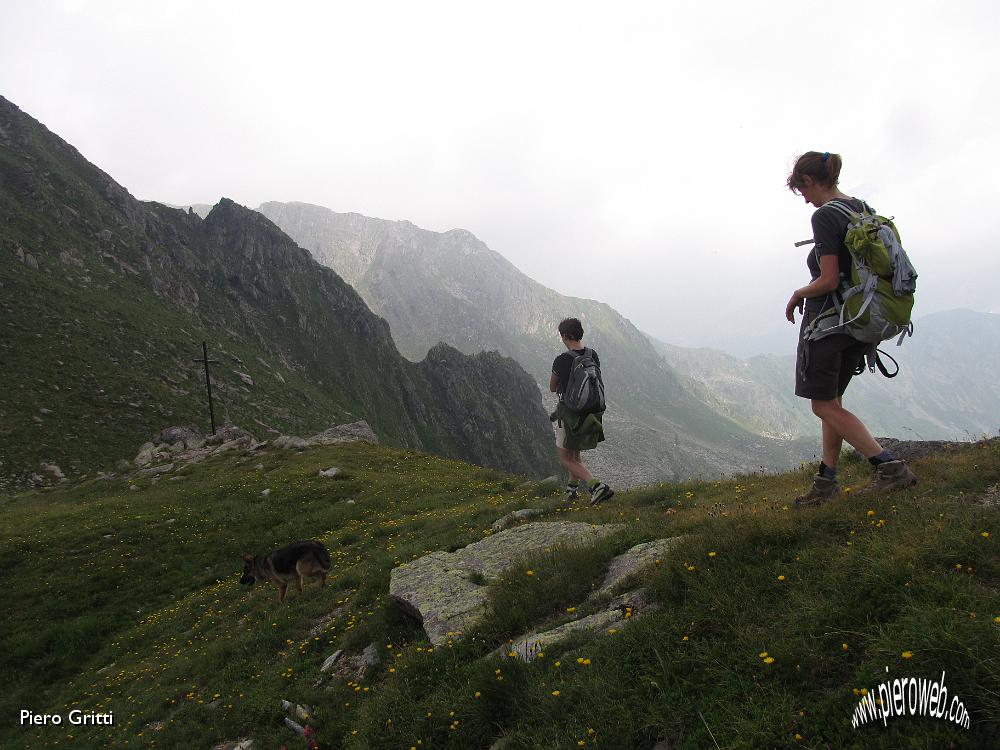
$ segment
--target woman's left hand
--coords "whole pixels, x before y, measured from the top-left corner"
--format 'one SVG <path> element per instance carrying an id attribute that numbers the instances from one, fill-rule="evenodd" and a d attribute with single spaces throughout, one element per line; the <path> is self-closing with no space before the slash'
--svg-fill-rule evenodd
<path id="1" fill-rule="evenodd" d="M 786 307 L 785 311 L 786 319 L 790 322 L 794 323 L 795 321 L 794 315 L 797 308 L 801 315 L 804 298 L 796 292 L 791 297 Z"/>

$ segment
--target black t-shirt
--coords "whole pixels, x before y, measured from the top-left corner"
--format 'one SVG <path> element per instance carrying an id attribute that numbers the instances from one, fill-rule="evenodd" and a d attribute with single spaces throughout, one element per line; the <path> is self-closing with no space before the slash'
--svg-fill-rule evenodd
<path id="1" fill-rule="evenodd" d="M 579 356 L 567 351 L 555 357 L 552 367 L 552 371 L 557 375 L 558 381 L 558 393 L 563 394 L 568 384 L 568 380 L 572 367 L 573 361 Z M 600 367 L 600 360 L 595 350 L 590 349 L 595 363 Z"/>
<path id="2" fill-rule="evenodd" d="M 811 248 L 807 258 L 807 264 L 812 280 L 819 278 L 821 271 L 818 256 L 837 254 L 841 279 L 849 277 L 851 265 L 850 254 L 844 242 L 849 224 L 848 218 L 836 208 L 825 205 L 813 212 L 811 220 L 815 245 Z M 805 301 L 805 317 L 809 318 L 833 305 L 831 294 L 810 298 Z M 864 210 L 864 203 L 856 198 L 851 198 L 843 202 L 859 213 Z"/>

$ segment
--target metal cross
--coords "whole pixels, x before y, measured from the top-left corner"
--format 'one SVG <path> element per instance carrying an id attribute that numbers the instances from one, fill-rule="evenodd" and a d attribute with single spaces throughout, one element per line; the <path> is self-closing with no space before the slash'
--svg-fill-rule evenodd
<path id="1" fill-rule="evenodd" d="M 207 343 L 203 341 L 203 359 L 192 360 L 196 363 L 203 363 L 205 368 L 205 372 L 207 388 L 209 409 L 210 413 L 211 426 L 212 436 L 216 432 L 210 375 L 209 368 L 209 363 L 218 363 L 218 360 L 209 360 L 207 352 Z"/>

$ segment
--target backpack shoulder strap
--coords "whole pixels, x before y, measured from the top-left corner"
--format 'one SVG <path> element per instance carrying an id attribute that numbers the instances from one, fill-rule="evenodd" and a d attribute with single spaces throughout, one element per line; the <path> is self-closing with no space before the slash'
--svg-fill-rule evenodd
<path id="1" fill-rule="evenodd" d="M 859 214 L 848 205 L 842 201 L 838 200 L 830 200 L 821 207 L 829 207 L 834 209 L 844 215 L 850 220 L 854 220 L 859 217 Z"/>

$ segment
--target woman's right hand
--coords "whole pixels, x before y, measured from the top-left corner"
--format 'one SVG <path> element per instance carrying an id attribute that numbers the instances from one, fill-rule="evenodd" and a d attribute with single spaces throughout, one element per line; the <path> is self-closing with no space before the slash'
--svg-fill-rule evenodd
<path id="1" fill-rule="evenodd" d="M 804 298 L 796 292 L 792 296 L 786 306 L 785 313 L 786 319 L 793 324 L 795 321 L 795 311 L 797 308 L 801 315 Z"/>

